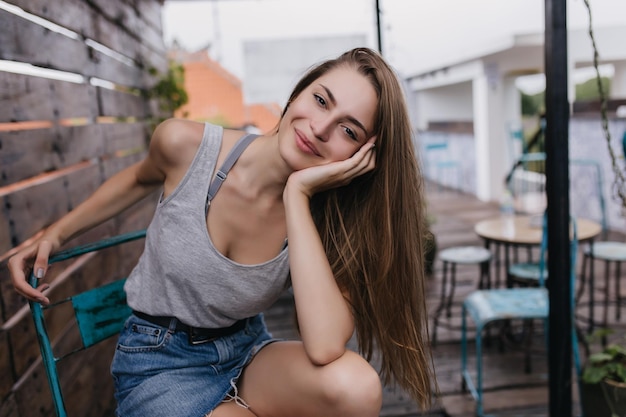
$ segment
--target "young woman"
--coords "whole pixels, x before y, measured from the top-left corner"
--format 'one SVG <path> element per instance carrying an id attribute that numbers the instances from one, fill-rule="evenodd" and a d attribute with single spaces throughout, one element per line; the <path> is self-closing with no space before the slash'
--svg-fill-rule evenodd
<path id="1" fill-rule="evenodd" d="M 434 385 L 427 330 L 424 287 L 423 240 L 425 233 L 422 184 L 411 139 L 411 129 L 402 90 L 394 72 L 375 51 L 359 47 L 311 69 L 296 85 L 275 131 L 257 138 L 209 124 L 171 119 L 156 127 L 147 158 L 112 177 L 81 205 L 48 228 L 40 240 L 12 257 L 9 263 L 14 286 L 24 297 L 46 304 L 45 284 L 34 290 L 25 280 L 25 272 L 31 265 L 39 278 L 45 277 L 48 256 L 73 237 L 120 212 L 161 186 L 163 192 L 148 230 L 145 249 L 125 287 L 133 313 L 121 333 L 112 366 L 119 416 L 247 416 L 252 417 L 379 416 L 382 399 L 382 384 L 395 380 L 425 408 L 429 405 Z M 277 341 L 268 333 L 261 315 L 289 285 L 293 291 L 301 341 Z M 355 329 L 362 356 L 345 348 Z M 380 354 L 380 374 L 368 363 L 375 351 Z"/>

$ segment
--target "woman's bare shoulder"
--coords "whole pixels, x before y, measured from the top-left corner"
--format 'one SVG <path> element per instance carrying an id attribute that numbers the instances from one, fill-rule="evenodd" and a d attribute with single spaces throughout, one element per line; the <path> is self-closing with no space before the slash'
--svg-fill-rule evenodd
<path id="1" fill-rule="evenodd" d="M 246 132 L 242 130 L 232 129 L 224 129 L 223 137 L 223 141 L 226 148 L 229 148 L 243 136 Z"/>
<path id="2" fill-rule="evenodd" d="M 221 164 L 224 160 L 226 156 L 232 149 L 237 141 L 247 133 L 244 130 L 230 129 L 225 128 L 223 131 L 223 135 L 221 147 L 218 160 L 218 164 Z"/>
<path id="3" fill-rule="evenodd" d="M 193 158 L 202 140 L 204 129 L 204 123 L 181 119 L 176 119 L 172 118 L 164 121 L 159 124 L 154 131 L 150 142 L 151 153 L 154 152 L 166 165 L 177 165 L 188 162 Z"/>

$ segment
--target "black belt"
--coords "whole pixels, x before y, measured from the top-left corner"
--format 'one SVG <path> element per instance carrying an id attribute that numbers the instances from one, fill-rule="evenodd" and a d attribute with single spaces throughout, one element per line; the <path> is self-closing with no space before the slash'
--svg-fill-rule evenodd
<path id="1" fill-rule="evenodd" d="M 165 328 L 169 328 L 171 323 L 172 319 L 176 320 L 175 332 L 181 331 L 187 333 L 189 342 L 191 344 L 199 344 L 209 342 L 222 337 L 230 335 L 245 328 L 248 319 L 239 320 L 229 327 L 219 328 L 202 328 L 190 326 L 183 323 L 174 317 L 164 316 L 153 316 L 148 314 L 133 310 L 134 315 L 144 320 Z"/>

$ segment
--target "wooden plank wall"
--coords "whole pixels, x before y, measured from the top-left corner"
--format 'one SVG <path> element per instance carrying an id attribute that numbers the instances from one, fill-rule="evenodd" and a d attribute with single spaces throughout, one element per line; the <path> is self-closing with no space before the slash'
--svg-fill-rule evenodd
<path id="1" fill-rule="evenodd" d="M 8 0 L 9 6 L 0 8 L 0 97 L 0 417 L 52 416 L 53 408 L 27 303 L 12 288 L 6 267 L 8 257 L 43 229 L 81 202 L 110 176 L 142 158 L 145 154 L 154 119 L 169 116 L 158 113 L 158 106 L 140 94 L 156 83 L 158 77 L 150 75 L 150 68 L 165 73 L 168 64 L 162 36 L 161 17 L 162 0 Z M 112 387 L 109 369 L 114 344 L 83 352 L 60 368 L 70 416 L 112 416 Z M 88 256 L 52 269 L 50 275 L 54 282 L 49 298 L 56 299 L 128 273 L 143 247 L 140 242 L 124 248 L 114 248 L 95 256 Z M 71 245 L 147 226 L 157 198 L 155 194 L 120 215 L 67 244 Z M 61 311 L 50 318 L 50 332 L 56 345 L 63 348 L 76 342 L 68 312 Z"/>

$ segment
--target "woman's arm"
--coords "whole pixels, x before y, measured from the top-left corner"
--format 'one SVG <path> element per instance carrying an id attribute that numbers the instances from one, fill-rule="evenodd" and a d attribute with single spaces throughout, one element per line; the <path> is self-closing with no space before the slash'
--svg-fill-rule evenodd
<path id="1" fill-rule="evenodd" d="M 115 174 L 106 181 L 89 197 L 74 209 L 48 227 L 40 238 L 11 257 L 7 263 L 15 289 L 26 298 L 48 304 L 49 300 L 41 293 L 49 286 L 44 284 L 35 289 L 28 284 L 25 274 L 34 258 L 33 271 L 38 278 L 43 278 L 47 270 L 49 255 L 55 252 L 66 242 L 78 235 L 113 217 L 142 199 L 162 185 L 171 171 L 179 162 L 180 157 L 171 156 L 182 154 L 176 152 L 184 141 L 178 140 L 175 135 L 180 129 L 180 121 L 167 121 L 158 126 L 153 135 L 147 156 L 141 161 L 134 164 Z"/>
<path id="2" fill-rule="evenodd" d="M 367 143 L 353 157 L 348 160 L 294 172 L 288 180 L 283 196 L 285 206 L 289 249 L 291 276 L 299 327 L 305 350 L 313 364 L 323 365 L 331 362 L 343 355 L 347 343 L 354 331 L 354 323 L 350 305 L 336 282 L 320 238 L 311 215 L 309 202 L 312 195 L 322 190 L 347 184 L 354 178 L 374 168 L 375 161 L 372 143 Z"/>
<path id="3" fill-rule="evenodd" d="M 181 176 L 175 171 L 187 171 L 184 162 L 192 158 L 200 141 L 194 140 L 202 136 L 198 130 L 199 124 L 174 119 L 170 119 L 159 124 L 153 133 L 147 155 L 143 160 L 128 167 L 114 175 L 102 184 L 91 196 L 69 213 L 48 228 L 45 235 L 54 236 L 61 245 L 76 236 L 115 216 L 142 199 L 161 186 L 172 177 Z"/>

